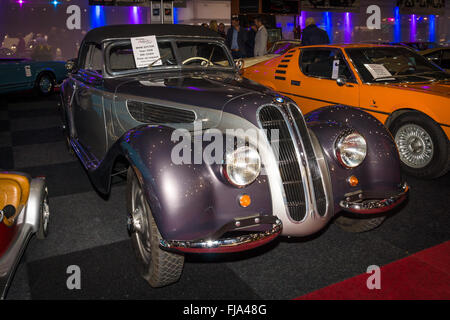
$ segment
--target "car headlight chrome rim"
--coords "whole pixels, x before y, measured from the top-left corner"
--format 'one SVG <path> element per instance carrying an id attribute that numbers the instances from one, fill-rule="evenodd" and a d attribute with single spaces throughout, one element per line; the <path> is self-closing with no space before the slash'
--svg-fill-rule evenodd
<path id="1" fill-rule="evenodd" d="M 257 150 L 251 147 L 247 146 L 243 146 L 238 148 L 233 151 L 226 154 L 224 168 L 223 172 L 226 179 L 233 185 L 240 188 L 244 187 L 254 182 L 259 175 L 261 170 L 261 159 L 259 154 Z"/>
<path id="2" fill-rule="evenodd" d="M 346 168 L 354 168 L 359 166 L 364 160 L 367 154 L 367 144 L 365 138 L 361 134 L 357 132 L 352 130 L 348 130 L 339 136 L 336 141 L 335 146 L 335 151 L 337 160 Z"/>

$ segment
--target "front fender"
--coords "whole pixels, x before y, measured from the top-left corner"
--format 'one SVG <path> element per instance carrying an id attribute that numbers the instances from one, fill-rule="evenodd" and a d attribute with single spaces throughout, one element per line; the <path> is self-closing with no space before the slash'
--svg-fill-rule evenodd
<path id="1" fill-rule="evenodd" d="M 144 125 L 126 132 L 111 148 L 104 159 L 98 167 L 90 172 L 91 179 L 98 190 L 108 194 L 110 186 L 111 171 L 118 156 L 124 156 L 133 168 L 140 182 L 160 232 L 165 240 L 191 240 L 202 239 L 215 232 L 235 218 L 246 217 L 256 214 L 272 215 L 272 206 L 269 188 L 266 176 L 260 176 L 253 184 L 241 189 L 232 186 L 224 180 L 221 174 L 221 164 L 174 164 L 171 158 L 172 149 L 179 142 L 173 142 L 171 138 L 174 128 L 164 126 Z M 238 202 L 238 196 L 246 193 L 251 196 L 252 201 L 250 207 L 242 208 Z M 266 230 L 260 227 L 248 230 Z"/>
<path id="2" fill-rule="evenodd" d="M 401 183 L 400 160 L 396 146 L 391 135 L 381 122 L 371 115 L 359 109 L 347 106 L 337 105 L 339 106 L 329 106 L 318 109 L 305 115 L 308 126 L 315 134 L 320 142 L 327 160 L 333 188 L 333 194 L 336 211 L 340 210 L 339 203 L 348 193 L 361 190 L 382 197 L 397 192 Z M 335 142 L 344 129 L 354 129 L 365 137 L 367 144 L 367 156 L 361 165 L 352 169 L 344 168 L 338 161 L 335 155 Z M 352 175 L 358 178 L 359 184 L 353 188 L 346 180 Z"/>

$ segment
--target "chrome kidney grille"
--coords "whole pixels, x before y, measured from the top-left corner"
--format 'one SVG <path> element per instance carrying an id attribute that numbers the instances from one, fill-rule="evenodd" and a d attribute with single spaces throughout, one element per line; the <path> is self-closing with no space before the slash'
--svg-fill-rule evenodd
<path id="1" fill-rule="evenodd" d="M 292 104 L 288 104 L 288 109 L 291 114 L 294 121 L 296 130 L 298 130 L 298 135 L 300 138 L 306 155 L 314 191 L 314 196 L 316 204 L 316 208 L 319 215 L 324 216 L 326 212 L 327 208 L 327 204 L 326 197 L 324 191 L 324 187 L 322 178 L 314 151 L 308 132 L 304 118 L 300 112 L 298 107 Z"/>
<path id="2" fill-rule="evenodd" d="M 265 129 L 268 140 L 272 145 L 272 148 L 278 148 L 278 150 L 272 150 L 278 155 L 278 164 L 285 194 L 285 199 L 289 214 L 293 220 L 300 221 L 304 218 L 306 211 L 305 193 L 304 191 L 302 177 L 295 149 L 294 141 L 291 136 L 288 125 L 281 111 L 273 105 L 268 105 L 261 108 L 259 112 L 259 119 L 262 129 Z M 279 130 L 277 140 L 272 140 L 271 132 L 275 129 Z"/>
<path id="3" fill-rule="evenodd" d="M 322 216 L 326 214 L 327 208 L 327 201 L 323 186 L 322 177 L 317 162 L 313 147 L 303 117 L 295 105 L 284 106 L 266 105 L 260 108 L 258 116 L 261 128 L 264 129 L 269 142 L 275 154 L 278 154 L 278 165 L 285 195 L 285 202 L 291 219 L 295 221 L 302 221 L 307 213 L 309 206 L 314 206 L 317 212 Z M 278 129 L 278 140 L 272 140 L 272 135 L 271 130 Z M 308 164 L 302 164 L 300 154 L 304 154 Z M 312 181 L 312 186 L 313 192 L 309 191 L 308 181 Z M 308 204 L 308 197 L 316 203 Z"/>

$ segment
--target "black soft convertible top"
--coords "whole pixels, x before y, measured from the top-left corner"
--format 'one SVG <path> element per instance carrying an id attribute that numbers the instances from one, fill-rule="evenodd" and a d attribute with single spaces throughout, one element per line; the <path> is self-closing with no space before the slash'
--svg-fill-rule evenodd
<path id="1" fill-rule="evenodd" d="M 153 35 L 158 36 L 189 36 L 217 38 L 222 39 L 219 34 L 207 28 L 200 26 L 173 24 L 140 24 L 138 25 L 115 25 L 96 28 L 89 31 L 86 35 L 84 39 L 85 42 L 90 42 L 99 43 L 106 39 L 123 38 L 137 37 Z"/>

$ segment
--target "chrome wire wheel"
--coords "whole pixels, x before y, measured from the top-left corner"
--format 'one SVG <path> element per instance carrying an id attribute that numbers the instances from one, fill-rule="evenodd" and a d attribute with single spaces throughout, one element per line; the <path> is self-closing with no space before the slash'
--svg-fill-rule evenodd
<path id="1" fill-rule="evenodd" d="M 49 76 L 45 75 L 44 75 L 40 77 L 39 82 L 39 90 L 44 94 L 49 94 L 52 89 L 53 85 L 52 80 Z"/>
<path id="2" fill-rule="evenodd" d="M 132 239 L 133 246 L 139 261 L 141 272 L 145 272 L 151 262 L 151 229 L 149 224 L 147 212 L 150 210 L 147 204 L 144 194 L 140 185 L 138 179 L 133 179 L 131 187 L 131 212 L 128 217 L 127 224 L 128 231 Z"/>
<path id="3" fill-rule="evenodd" d="M 408 166 L 417 169 L 424 168 L 430 163 L 433 158 L 434 152 L 434 147 L 432 139 L 429 133 L 422 127 L 415 124 L 410 123 L 402 126 L 398 129 L 395 135 L 395 140 L 399 153 L 401 161 Z"/>

